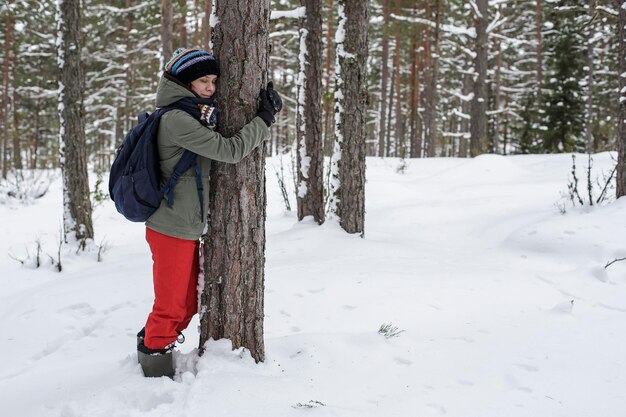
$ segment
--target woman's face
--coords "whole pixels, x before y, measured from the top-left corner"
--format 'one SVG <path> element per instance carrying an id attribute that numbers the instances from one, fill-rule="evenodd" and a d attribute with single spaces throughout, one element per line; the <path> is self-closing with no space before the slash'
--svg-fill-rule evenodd
<path id="1" fill-rule="evenodd" d="M 191 90 L 197 95 L 202 98 L 208 98 L 212 97 L 216 89 L 216 85 L 217 75 L 206 75 L 191 82 Z"/>

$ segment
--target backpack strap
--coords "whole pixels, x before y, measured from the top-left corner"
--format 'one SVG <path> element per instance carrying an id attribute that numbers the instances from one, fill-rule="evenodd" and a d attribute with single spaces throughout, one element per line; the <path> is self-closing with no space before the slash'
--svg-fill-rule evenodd
<path id="1" fill-rule="evenodd" d="M 200 206 L 201 221 L 204 222 L 204 212 L 203 207 L 204 203 L 203 192 L 203 188 L 201 174 L 201 170 L 197 161 L 197 156 L 198 155 L 186 149 L 180 159 L 175 166 L 172 174 L 164 186 L 163 190 L 164 194 L 167 198 L 167 203 L 169 207 L 172 207 L 174 200 L 174 194 L 173 192 L 178 180 L 182 174 L 192 167 L 194 168 L 198 195 Z"/>

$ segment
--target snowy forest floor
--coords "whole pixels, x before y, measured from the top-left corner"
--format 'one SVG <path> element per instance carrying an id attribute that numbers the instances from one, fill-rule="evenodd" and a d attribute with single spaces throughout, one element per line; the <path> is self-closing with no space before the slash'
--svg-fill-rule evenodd
<path id="1" fill-rule="evenodd" d="M 46 196 L 27 205 L 7 201 L 0 205 L 0 353 L 0 417 L 243 416 L 330 416 L 623 417 L 626 407 L 626 261 L 604 268 L 608 261 L 626 256 L 626 199 L 594 208 L 569 208 L 563 216 L 555 206 L 571 172 L 571 155 L 483 156 L 472 159 L 426 159 L 409 161 L 404 175 L 397 172 L 399 159 L 367 159 L 366 238 L 344 234 L 333 220 L 318 228 L 311 220 L 298 223 L 293 212 L 285 211 L 272 167 L 277 159 L 268 159 L 267 183 L 268 199 L 265 310 L 266 362 L 257 365 L 245 350 L 231 351 L 229 341 L 210 341 L 205 356 L 197 360 L 197 318 L 189 327 L 177 361 L 178 373 L 174 380 L 143 378 L 135 353 L 135 334 L 143 325 L 152 303 L 151 260 L 142 225 L 126 222 L 108 201 L 95 210 L 96 244 L 104 239 L 110 247 L 99 264 L 94 255 L 63 254 L 63 273 L 55 272 L 47 254 L 40 269 L 27 268 L 9 257 L 24 258 L 35 253 L 35 240 L 39 238 L 44 252 L 55 258 L 61 212 L 61 181 L 57 177 Z M 595 155 L 594 176 L 613 167 L 609 153 Z M 377 332 L 383 323 L 391 323 L 404 332 L 388 339 Z M 586 158 L 579 156 L 580 179 Z"/>

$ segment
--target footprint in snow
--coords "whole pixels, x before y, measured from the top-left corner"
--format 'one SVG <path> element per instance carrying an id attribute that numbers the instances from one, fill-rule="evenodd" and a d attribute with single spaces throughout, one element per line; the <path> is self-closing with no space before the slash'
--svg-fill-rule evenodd
<path id="1" fill-rule="evenodd" d="M 57 313 L 61 314 L 68 315 L 76 319 L 82 319 L 86 317 L 94 315 L 96 311 L 90 304 L 86 303 L 80 303 L 74 304 L 57 310 Z"/>
<path id="2" fill-rule="evenodd" d="M 553 307 L 550 311 L 554 313 L 560 313 L 571 314 L 573 310 L 574 303 L 574 299 L 559 303 Z"/>
<path id="3" fill-rule="evenodd" d="M 532 366 L 524 364 L 516 364 L 516 366 L 529 372 L 539 372 L 539 368 Z"/>

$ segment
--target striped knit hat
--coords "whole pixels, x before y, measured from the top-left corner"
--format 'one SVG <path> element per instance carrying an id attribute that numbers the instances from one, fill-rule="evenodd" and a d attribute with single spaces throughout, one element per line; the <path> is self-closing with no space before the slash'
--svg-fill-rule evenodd
<path id="1" fill-rule="evenodd" d="M 184 84 L 189 84 L 193 81 L 203 76 L 211 74 L 219 76 L 219 66 L 214 57 L 204 50 L 179 48 L 174 52 L 172 57 L 165 67 L 165 71 L 175 77 Z"/>

